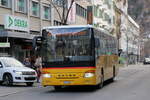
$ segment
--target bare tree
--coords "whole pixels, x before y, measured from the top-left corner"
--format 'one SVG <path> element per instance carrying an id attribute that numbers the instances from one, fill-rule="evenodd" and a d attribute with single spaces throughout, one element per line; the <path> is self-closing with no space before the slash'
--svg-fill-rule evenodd
<path id="1" fill-rule="evenodd" d="M 62 24 L 66 25 L 67 23 L 68 17 L 71 9 L 75 1 L 76 0 L 70 0 L 70 4 L 68 6 L 67 4 L 68 0 L 47 0 L 52 6 L 56 11 Z M 61 1 L 62 3 L 62 5 L 60 6 L 56 4 L 57 1 Z M 59 10 L 61 7 L 62 11 L 62 12 Z"/>

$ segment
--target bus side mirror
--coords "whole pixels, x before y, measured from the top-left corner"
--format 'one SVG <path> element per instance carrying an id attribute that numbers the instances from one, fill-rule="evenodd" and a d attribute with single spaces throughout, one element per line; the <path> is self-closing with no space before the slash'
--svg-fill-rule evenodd
<path id="1" fill-rule="evenodd" d="M 95 47 L 98 48 L 100 47 L 100 42 L 99 38 L 95 38 Z"/>
<path id="2" fill-rule="evenodd" d="M 34 37 L 32 41 L 32 47 L 35 52 L 37 49 L 38 44 L 41 44 L 42 42 L 42 37 L 40 36 L 36 36 L 38 37 Z"/>
<path id="3" fill-rule="evenodd" d="M 45 37 L 46 37 L 48 33 L 45 29 L 43 30 L 42 31 L 42 36 Z"/>
<path id="4" fill-rule="evenodd" d="M 34 37 L 32 41 L 32 47 L 35 52 L 36 45 L 37 47 L 36 41 L 36 37 Z"/>
<path id="5" fill-rule="evenodd" d="M 122 52 L 122 49 L 119 49 L 118 52 L 118 56 L 120 56 Z"/>

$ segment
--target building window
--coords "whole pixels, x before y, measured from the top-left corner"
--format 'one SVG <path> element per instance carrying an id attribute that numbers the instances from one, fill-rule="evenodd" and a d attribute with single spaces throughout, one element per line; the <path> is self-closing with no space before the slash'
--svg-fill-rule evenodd
<path id="1" fill-rule="evenodd" d="M 18 11 L 26 13 L 27 9 L 27 1 L 25 0 L 18 0 L 17 5 L 17 11 Z"/>
<path id="2" fill-rule="evenodd" d="M 104 15 L 104 20 L 108 22 L 110 24 L 111 24 L 111 20 L 108 14 L 106 12 Z"/>
<path id="3" fill-rule="evenodd" d="M 66 9 L 68 4 L 66 3 L 68 3 L 67 0 L 53 0 L 54 3 L 59 6 L 64 6 Z"/>
<path id="4" fill-rule="evenodd" d="M 44 10 L 43 18 L 46 19 L 50 19 L 50 7 L 46 6 L 43 6 L 43 12 Z"/>
<path id="5" fill-rule="evenodd" d="M 99 17 L 102 18 L 103 18 L 103 13 L 105 12 L 101 9 L 99 9 Z"/>
<path id="6" fill-rule="evenodd" d="M 76 6 L 76 14 L 82 17 L 87 18 L 87 10 L 79 5 L 77 3 Z"/>
<path id="7" fill-rule="evenodd" d="M 11 8 L 11 0 L 0 0 L 0 1 L 1 6 L 8 7 L 6 8 Z"/>
<path id="8" fill-rule="evenodd" d="M 112 0 L 105 0 L 104 3 L 109 7 L 107 8 L 111 9 L 111 6 Z"/>
<path id="9" fill-rule="evenodd" d="M 97 17 L 98 13 L 97 14 L 98 10 L 97 6 L 94 6 L 94 16 Z"/>
<path id="10" fill-rule="evenodd" d="M 32 1 L 32 15 L 39 17 L 39 3 L 37 2 Z"/>
<path id="11" fill-rule="evenodd" d="M 54 26 L 59 26 L 63 25 L 61 22 L 54 20 Z"/>
<path id="12" fill-rule="evenodd" d="M 103 18 L 103 10 L 98 7 L 100 6 L 94 6 L 94 16 L 99 18 Z"/>
<path id="13" fill-rule="evenodd" d="M 115 16 L 113 16 L 113 24 L 117 24 L 115 23 L 116 21 Z"/>

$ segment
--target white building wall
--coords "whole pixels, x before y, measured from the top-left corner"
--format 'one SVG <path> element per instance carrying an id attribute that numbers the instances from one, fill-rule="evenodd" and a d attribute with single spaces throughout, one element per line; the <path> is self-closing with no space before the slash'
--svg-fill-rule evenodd
<path id="1" fill-rule="evenodd" d="M 138 53 L 138 45 L 139 31 L 140 29 L 138 24 L 136 24 L 136 23 L 130 16 L 122 15 L 121 31 L 121 40 L 120 38 L 121 42 L 121 49 L 125 52 L 132 53 L 137 55 Z"/>
<path id="2" fill-rule="evenodd" d="M 107 31 L 112 32 L 112 29 L 113 31 L 115 25 L 114 21 L 115 13 L 113 6 L 113 0 L 92 0 L 93 8 L 93 25 L 98 28 L 102 28 L 106 30 Z M 106 14 L 107 14 L 109 18 L 107 21 L 106 18 Z M 101 12 L 102 14 L 100 18 L 100 16 Z M 95 15 L 96 14 L 98 15 Z"/>

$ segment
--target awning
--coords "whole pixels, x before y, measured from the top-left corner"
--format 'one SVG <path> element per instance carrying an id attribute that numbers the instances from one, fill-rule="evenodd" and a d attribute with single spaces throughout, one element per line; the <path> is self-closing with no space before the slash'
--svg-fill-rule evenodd
<path id="1" fill-rule="evenodd" d="M 33 39 L 35 35 L 34 35 L 27 33 L 18 32 L 4 31 L 0 31 L 0 37 L 7 37 L 20 38 L 29 39 Z"/>

